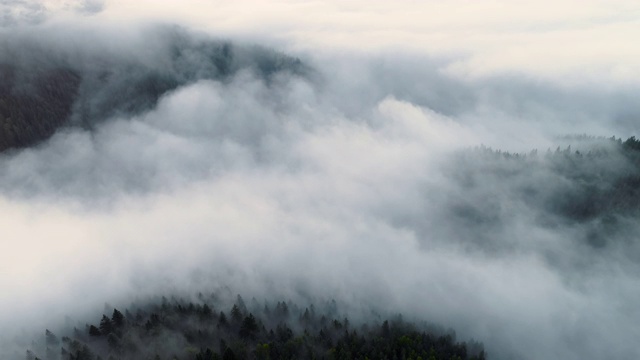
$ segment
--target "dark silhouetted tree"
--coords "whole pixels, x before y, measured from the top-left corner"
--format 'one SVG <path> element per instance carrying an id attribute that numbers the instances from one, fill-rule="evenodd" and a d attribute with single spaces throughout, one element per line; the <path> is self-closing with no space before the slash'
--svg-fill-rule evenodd
<path id="1" fill-rule="evenodd" d="M 90 325 L 89 327 L 89 331 L 88 331 L 90 336 L 92 336 L 97 337 L 102 335 L 101 331 L 95 326 L 94 325 Z"/>
<path id="2" fill-rule="evenodd" d="M 241 322 L 243 318 L 242 312 L 241 311 L 239 307 L 235 304 L 234 304 L 230 312 L 232 320 L 237 323 Z"/>
<path id="3" fill-rule="evenodd" d="M 119 311 L 116 309 L 114 309 L 111 320 L 113 328 L 121 328 L 123 327 L 125 322 L 125 318 L 123 314 Z"/>
<path id="4" fill-rule="evenodd" d="M 101 319 L 99 327 L 100 331 L 102 334 L 107 335 L 112 332 L 112 323 L 110 319 L 105 315 L 103 315 L 102 319 Z"/>
<path id="5" fill-rule="evenodd" d="M 221 311 L 218 318 L 218 326 L 224 327 L 224 326 L 228 325 L 228 322 L 227 317 L 224 312 Z"/>
<path id="6" fill-rule="evenodd" d="M 249 338 L 254 339 L 258 329 L 258 325 L 254 316 L 250 313 L 247 317 L 245 317 L 242 323 L 239 333 L 240 336 L 245 339 Z"/>

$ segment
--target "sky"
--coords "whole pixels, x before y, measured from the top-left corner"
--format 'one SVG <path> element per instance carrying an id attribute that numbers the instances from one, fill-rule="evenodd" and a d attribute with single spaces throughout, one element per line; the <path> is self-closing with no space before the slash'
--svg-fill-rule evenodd
<path id="1" fill-rule="evenodd" d="M 20 347 L 23 334 L 59 326 L 69 314 L 80 317 L 101 310 L 106 302 L 122 306 L 137 298 L 160 293 L 191 293 L 228 284 L 247 297 L 335 298 L 355 309 L 375 307 L 451 326 L 461 338 L 482 340 L 491 358 L 635 359 L 640 313 L 637 308 L 640 248 L 633 242 L 637 227 L 633 218 L 620 218 L 619 242 L 596 252 L 579 241 L 604 222 L 569 223 L 555 213 L 545 222 L 545 199 L 573 186 L 542 159 L 522 168 L 480 160 L 456 161 L 458 152 L 483 145 L 512 152 L 556 150 L 562 136 L 580 134 L 624 137 L 638 135 L 640 68 L 640 6 L 634 1 L 194 1 L 34 1 L 0 0 L 0 62 L 21 63 L 28 69 L 47 68 L 47 63 L 62 63 L 94 80 L 105 69 L 112 71 L 106 87 L 88 81 L 80 86 L 73 120 L 89 113 L 89 127 L 68 126 L 36 146 L 0 154 L 0 324 L 25 324 L 20 328 L 0 325 L 4 348 Z M 115 94 L 148 75 L 160 73 L 182 81 L 142 112 L 101 112 Z M 239 70 L 228 79 L 212 74 L 201 52 L 207 42 L 228 41 L 235 45 Z M 286 67 L 271 77 L 250 65 L 277 56 L 297 58 L 309 69 L 297 74 Z M 600 166 L 615 172 L 628 164 L 618 159 Z M 184 46 L 184 56 L 176 61 L 168 55 L 177 46 Z M 542 199 L 528 199 L 526 189 L 538 190 Z"/>
<path id="2" fill-rule="evenodd" d="M 637 2 L 630 0 L 596 1 L 561 0 L 519 1 L 480 1 L 458 0 L 436 1 L 291 1 L 189 1 L 166 0 L 161 1 L 79 0 L 16 1 L 4 0 L 5 6 L 19 18 L 28 18 L 29 10 L 16 11 L 17 7 L 36 7 L 42 19 L 45 13 L 54 13 L 61 17 L 73 17 L 78 13 L 100 13 L 86 21 L 103 18 L 116 23 L 143 20 L 177 22 L 220 36 L 242 37 L 278 42 L 290 48 L 310 51 L 331 49 L 372 52 L 384 50 L 416 52 L 456 59 L 442 70 L 464 78 L 476 78 L 504 72 L 523 72 L 531 76 L 552 79 L 561 76 L 563 84 L 590 82 L 606 86 L 611 82 L 618 84 L 635 84 L 639 77 L 640 50 L 633 43 L 640 33 L 638 19 L 640 12 Z"/>
<path id="3" fill-rule="evenodd" d="M 636 1 L 478 1 L 458 0 L 436 1 L 357 1 L 195 1 L 186 3 L 181 1 L 114 1 L 111 11 L 108 6 L 105 15 L 112 19 L 137 19 L 141 17 L 152 17 L 172 21 L 177 18 L 190 24 L 214 33 L 265 37 L 281 41 L 295 49 L 314 50 L 318 48 L 348 51 L 409 51 L 456 59 L 441 70 L 466 79 L 507 72 L 523 72 L 531 76 L 551 79 L 561 76 L 565 84 L 578 82 L 634 84 L 639 78 L 640 50 L 633 44 L 640 31 L 639 20 L 640 10 Z"/>

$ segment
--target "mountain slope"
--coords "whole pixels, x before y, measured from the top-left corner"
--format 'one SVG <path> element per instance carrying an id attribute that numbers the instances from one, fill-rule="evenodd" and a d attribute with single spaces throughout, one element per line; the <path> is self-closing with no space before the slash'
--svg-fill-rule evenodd
<path id="1" fill-rule="evenodd" d="M 0 56 L 0 150 L 26 147 L 47 139 L 61 126 L 68 125 L 92 128 L 95 124 L 112 117 L 130 117 L 152 109 L 163 95 L 180 87 L 202 80 L 228 81 L 239 73 L 248 72 L 268 83 L 280 76 L 302 76 L 310 71 L 300 60 L 261 47 L 238 46 L 228 42 L 200 38 L 176 27 L 167 27 L 146 35 L 148 56 L 136 56 L 101 47 L 92 48 L 54 47 L 40 44 L 31 39 L 32 44 L 16 42 L 0 43 L 3 52 Z"/>

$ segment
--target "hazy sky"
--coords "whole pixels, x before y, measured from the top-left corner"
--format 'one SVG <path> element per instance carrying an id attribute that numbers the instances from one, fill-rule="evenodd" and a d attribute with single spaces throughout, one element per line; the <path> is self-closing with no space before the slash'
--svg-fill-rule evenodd
<path id="1" fill-rule="evenodd" d="M 143 0 L 136 1 L 116 0 L 71 0 L 21 1 L 3 0 L 0 4 L 13 9 L 14 14 L 29 13 L 26 9 L 33 8 L 54 13 L 60 18 L 75 17 L 78 12 L 89 13 L 104 10 L 98 17 L 117 22 L 138 21 L 142 19 L 178 22 L 219 35 L 282 42 L 291 48 L 312 51 L 332 49 L 351 51 L 379 51 L 383 49 L 425 53 L 457 59 L 441 70 L 466 78 L 480 77 L 503 72 L 521 72 L 551 80 L 561 76 L 563 85 L 587 82 L 605 87 L 611 82 L 618 84 L 636 83 L 640 78 L 640 51 L 634 42 L 640 35 L 640 6 L 635 0 L 550 0 L 528 1 L 519 0 L 373 1 L 289 1 Z M 21 11 L 14 10 L 20 5 Z"/>
<path id="2" fill-rule="evenodd" d="M 634 0 L 551 0 L 529 1 L 513 0 L 379 1 L 195 1 L 124 1 L 114 0 L 103 15 L 111 19 L 157 18 L 170 21 L 178 20 L 215 33 L 239 34 L 281 40 L 295 48 L 313 51 L 318 48 L 341 49 L 353 51 L 390 49 L 397 51 L 427 52 L 432 55 L 458 58 L 442 70 L 463 77 L 476 77 L 505 72 L 517 71 L 549 79 L 560 75 L 563 83 L 590 81 L 597 82 L 636 83 L 640 78 L 640 51 L 634 42 L 640 35 L 640 5 Z"/>
<path id="3" fill-rule="evenodd" d="M 541 224 L 539 203 L 522 201 L 522 190 L 533 187 L 544 193 L 568 184 L 542 161 L 527 176 L 499 177 L 481 162 L 457 168 L 451 152 L 484 144 L 513 151 L 555 148 L 558 136 L 579 133 L 608 136 L 638 136 L 640 72 L 640 4 L 636 1 L 193 1 L 36 1 L 0 0 L 0 49 L 10 49 L 15 58 L 43 64 L 54 58 L 90 75 L 94 66 L 112 65 L 114 82 L 125 82 L 149 71 L 198 74 L 204 64 L 193 46 L 177 66 L 167 56 L 180 39 L 222 38 L 250 46 L 257 43 L 298 57 L 314 71 L 307 77 L 284 72 L 269 81 L 250 71 L 240 71 L 227 81 L 196 77 L 161 97 L 151 109 L 135 114 L 117 114 L 90 129 L 66 128 L 36 147 L 0 154 L 0 339 L 13 339 L 11 324 L 24 324 L 26 330 L 55 328 L 67 314 L 102 308 L 104 303 L 123 304 L 142 294 L 176 291 L 200 291 L 202 287 L 231 283 L 245 294 L 291 296 L 301 293 L 334 297 L 358 307 L 372 304 L 454 327 L 460 336 L 480 339 L 495 358 L 567 359 L 638 358 L 640 269 L 633 257 L 640 254 L 631 234 L 638 230 L 633 219 L 624 224 L 623 245 L 595 254 L 578 242 L 596 223 L 548 227 Z M 493 223 L 466 223 L 446 211 L 462 208 L 467 212 L 496 216 Z M 105 100 L 109 92 L 88 85 L 89 106 Z M 242 62 L 259 62 L 261 54 L 246 51 Z M 476 182 L 465 183 L 458 174 L 477 171 Z M 183 25 L 185 33 L 175 32 L 156 23 Z"/>

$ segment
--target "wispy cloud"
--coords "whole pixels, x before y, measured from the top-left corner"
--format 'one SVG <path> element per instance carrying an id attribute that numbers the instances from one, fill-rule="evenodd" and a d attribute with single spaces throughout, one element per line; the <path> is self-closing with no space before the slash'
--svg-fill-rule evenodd
<path id="1" fill-rule="evenodd" d="M 593 58 L 576 45 L 570 57 L 581 68 L 512 55 L 520 48 L 542 53 L 568 44 L 572 30 L 578 40 L 592 30 L 604 37 L 606 28 L 629 25 L 615 15 L 633 7 L 626 4 L 592 20 L 604 5 L 594 2 L 582 7 L 519 7 L 499 2 L 461 2 L 394 5 L 376 1 L 364 11 L 359 3 L 277 2 L 264 18 L 246 11 L 247 2 L 228 4 L 197 2 L 168 13 L 171 2 L 156 4 L 160 17 L 258 42 L 267 37 L 301 59 L 235 42 L 225 49 L 224 42 L 180 29 L 130 22 L 123 28 L 108 21 L 126 13 L 138 19 L 148 2 L 108 2 L 97 25 L 89 26 L 78 20 L 51 20 L 34 27 L 5 28 L 0 59 L 27 75 L 54 66 L 78 73 L 82 79 L 70 123 L 36 146 L 0 154 L 0 306 L 0 331 L 13 342 L 16 323 L 30 331 L 59 324 L 65 315 L 100 308 L 104 302 L 123 303 L 148 294 L 194 291 L 223 284 L 257 296 L 332 296 L 350 304 L 401 312 L 453 327 L 461 336 L 479 338 L 495 358 L 635 358 L 637 333 L 638 247 L 633 240 L 638 226 L 628 214 L 617 216 L 620 230 L 600 249 L 586 241 L 610 220 L 596 217 L 578 221 L 553 206 L 565 190 L 582 190 L 562 168 L 583 169 L 576 164 L 543 156 L 546 149 L 560 144 L 557 136 L 574 133 L 626 136 L 637 132 L 636 81 L 622 86 L 606 69 L 595 76 L 607 82 L 598 88 L 578 82 L 566 87 L 565 80 L 610 62 L 633 69 L 633 56 Z M 481 145 L 521 152 L 539 149 L 539 156 L 522 162 L 485 157 L 468 149 Z M 629 163 L 614 151 L 606 162 L 594 162 L 593 168 L 616 177 Z M 155 75 L 172 83 L 149 99 L 143 90 L 128 92 Z M 302 25 L 299 9 L 318 10 L 309 25 Z M 346 43 L 363 45 L 368 51 L 343 51 Z M 229 64 L 235 69 L 223 77 L 215 71 Z M 226 50 L 233 61 L 214 63 Z M 401 21 L 408 10 L 421 10 Z M 255 33 L 273 27 L 269 36 Z M 626 38 L 612 47 L 626 47 Z M 146 106 L 127 107 L 139 100 Z M 202 23 L 208 15 L 213 26 Z"/>

